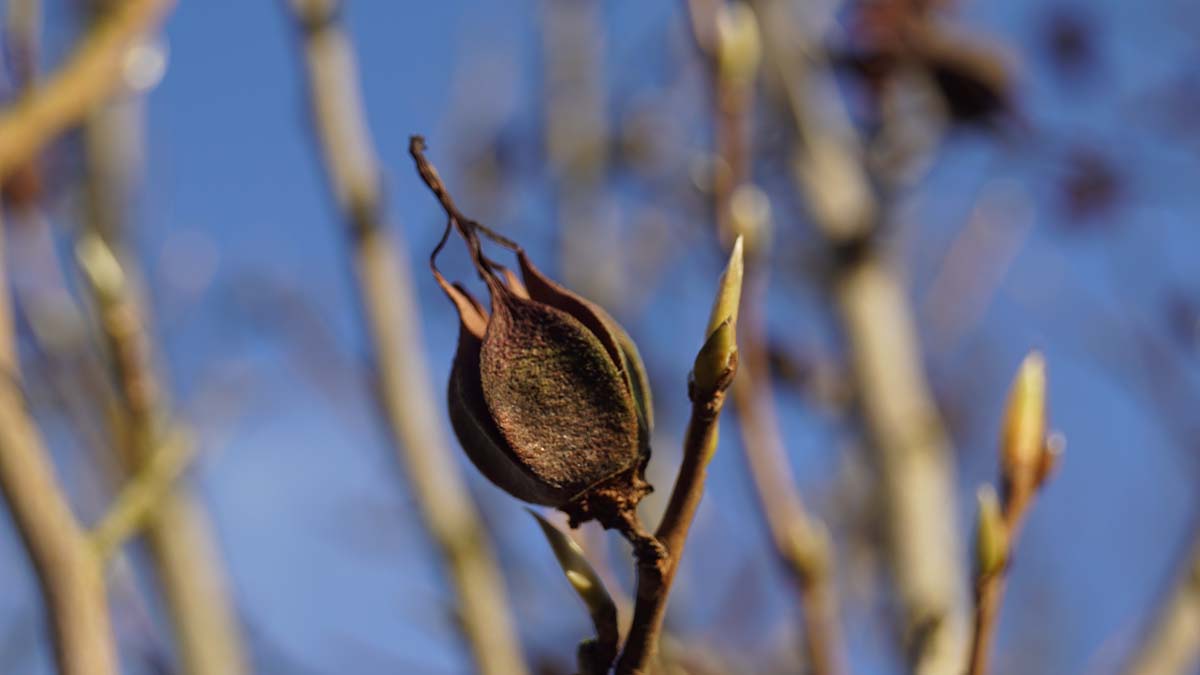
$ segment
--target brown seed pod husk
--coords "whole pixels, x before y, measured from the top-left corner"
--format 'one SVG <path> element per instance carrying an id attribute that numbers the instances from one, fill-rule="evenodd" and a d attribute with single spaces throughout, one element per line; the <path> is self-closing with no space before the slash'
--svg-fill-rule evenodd
<path id="1" fill-rule="evenodd" d="M 574 496 L 638 464 L 640 427 L 633 400 L 624 378 L 598 338 L 571 315 L 540 302 L 518 298 L 496 281 L 489 283 L 493 294 L 493 313 L 480 352 L 481 385 L 487 406 L 498 430 L 520 465 L 548 487 Z"/>

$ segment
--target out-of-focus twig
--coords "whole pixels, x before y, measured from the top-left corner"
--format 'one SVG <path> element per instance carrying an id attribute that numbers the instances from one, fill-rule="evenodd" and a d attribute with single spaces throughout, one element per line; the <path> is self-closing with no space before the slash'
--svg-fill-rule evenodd
<path id="1" fill-rule="evenodd" d="M 172 413 L 152 363 L 150 343 L 142 306 L 130 279 L 130 263 L 121 261 L 95 229 L 86 229 L 75 247 L 81 270 L 97 306 L 99 321 L 120 390 L 127 434 L 127 447 L 118 448 L 131 484 L 122 490 L 113 510 L 102 520 L 94 542 L 107 554 L 142 517 L 149 549 L 174 629 L 182 670 L 188 675 L 235 675 L 247 669 L 237 616 L 229 600 L 226 580 L 217 558 L 215 538 L 205 513 L 187 488 L 173 483 L 191 449 L 171 446 L 175 444 L 190 445 L 190 439 L 170 433 Z"/>
<path id="2" fill-rule="evenodd" d="M 544 65 L 545 139 L 548 167 L 553 173 L 561 242 L 561 265 L 567 284 L 603 306 L 614 307 L 622 299 L 625 279 L 620 266 L 621 256 L 616 253 L 620 231 L 613 223 L 602 192 L 607 170 L 610 133 L 607 122 L 603 65 L 604 27 L 602 16 L 603 3 L 593 0 L 542 0 Z"/>
<path id="3" fill-rule="evenodd" d="M 49 617 L 55 654 L 59 669 L 66 675 L 115 675 L 118 669 L 101 566 L 89 547 L 87 537 L 72 513 L 65 495 L 54 474 L 52 463 L 26 407 L 22 393 L 8 285 L 3 271 L 8 268 L 0 263 L 0 376 L 3 380 L 0 384 L 0 486 L 36 571 Z M 0 257 L 5 253 L 0 243 Z M 4 226 L 0 221 L 0 238 Z"/>
<path id="4" fill-rule="evenodd" d="M 1194 672 L 1200 662 L 1200 538 L 1194 545 L 1178 581 L 1165 600 L 1150 626 L 1149 631 L 1137 649 L 1129 665 L 1124 672 L 1128 675 L 1183 675 Z"/>
<path id="5" fill-rule="evenodd" d="M 97 22 L 71 57 L 56 73 L 0 113 L 0 181 L 34 157 L 43 147 L 80 122 L 122 87 L 125 58 L 129 47 L 158 24 L 172 5 L 173 0 L 123 0 Z"/>
<path id="6" fill-rule="evenodd" d="M 814 71 L 815 48 L 800 35 L 792 9 L 777 0 L 755 0 L 763 30 L 764 51 L 776 70 L 795 122 L 799 140 L 794 167 L 799 191 L 804 197 L 814 222 L 828 243 L 835 262 L 831 293 L 850 347 L 858 400 L 875 455 L 890 548 L 891 569 L 900 600 L 902 633 L 910 666 L 921 675 L 960 674 L 965 650 L 965 587 L 956 525 L 952 459 L 938 412 L 924 373 L 911 307 L 899 273 L 879 240 L 880 208 L 872 192 L 863 155 L 838 96 L 824 76 Z"/>
<path id="7" fill-rule="evenodd" d="M 511 675 L 527 670 L 511 621 L 503 580 L 461 473 L 450 454 L 432 398 L 433 387 L 424 366 L 416 300 L 404 257 L 397 251 L 398 242 L 389 239 L 384 223 L 379 170 L 365 122 L 351 45 L 338 19 L 341 3 L 336 0 L 291 0 L 290 5 L 301 31 L 314 122 L 332 192 L 344 212 L 359 285 L 359 293 L 373 345 L 379 380 L 379 396 L 426 528 L 439 547 L 456 591 L 462 630 L 481 673 Z"/>
<path id="8" fill-rule="evenodd" d="M 740 236 L 734 243 L 728 266 L 721 278 L 706 333 L 707 339 L 695 360 L 688 392 L 693 404 L 685 436 L 682 462 L 665 513 L 653 537 L 663 550 L 660 557 L 639 556 L 636 601 L 632 625 L 615 671 L 619 675 L 633 675 L 645 673 L 655 654 L 665 615 L 668 597 L 694 515 L 702 497 L 708 464 L 716 450 L 718 437 L 718 420 L 727 390 L 737 371 L 736 329 L 743 274 L 743 245 Z"/>
<path id="9" fill-rule="evenodd" d="M 1056 467 L 1062 452 L 1061 438 L 1048 439 L 1046 433 L 1046 382 L 1044 359 L 1035 351 L 1024 359 L 1013 382 L 1004 419 L 1000 449 L 1002 497 L 998 500 L 990 487 L 981 491 L 976 540 L 976 605 L 967 675 L 986 675 L 991 644 L 1004 591 L 1005 579 L 1015 545 L 1028 510 L 1036 494 Z"/>
<path id="10" fill-rule="evenodd" d="M 101 520 L 91 528 L 90 537 L 94 549 L 102 561 L 107 561 L 124 542 L 138 534 L 153 518 L 154 513 L 164 498 L 174 487 L 175 482 L 185 470 L 194 454 L 194 444 L 178 433 L 172 438 L 163 442 L 162 447 L 155 452 L 136 474 L 128 478 Z"/>

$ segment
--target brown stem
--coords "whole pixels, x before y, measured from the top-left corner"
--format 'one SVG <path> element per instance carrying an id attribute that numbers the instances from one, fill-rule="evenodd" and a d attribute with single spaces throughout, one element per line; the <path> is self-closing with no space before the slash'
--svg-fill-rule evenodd
<path id="1" fill-rule="evenodd" d="M 664 516 L 655 536 L 665 551 L 664 557 L 639 555 L 635 611 L 629 635 L 615 670 L 618 675 L 633 675 L 645 672 L 654 656 L 666 611 L 668 597 L 691 523 L 702 496 L 708 458 L 717 442 L 718 418 L 724 399 L 724 391 L 718 391 L 707 397 L 695 400 L 685 438 L 683 461 Z"/>
<path id="2" fill-rule="evenodd" d="M 637 523 L 635 513 L 627 516 L 628 523 L 622 529 L 638 550 L 638 575 L 634 616 L 626 644 L 616 666 L 617 675 L 631 675 L 645 672 L 655 654 L 665 615 L 668 595 L 681 557 L 688 532 L 703 494 L 707 466 L 717 446 L 718 419 L 725 399 L 725 393 L 737 372 L 736 324 L 742 281 L 742 241 L 740 237 L 735 242 L 729 265 L 721 280 L 709 323 L 708 338 L 696 358 L 689 390 L 693 405 L 684 441 L 683 458 L 663 519 L 653 537 L 649 537 Z"/>
<path id="3" fill-rule="evenodd" d="M 1027 512 L 1032 500 L 1035 487 L 1033 481 L 1025 481 L 1020 485 L 1014 486 L 1005 499 L 1003 521 L 1006 534 L 1005 562 L 996 570 L 981 573 L 975 584 L 975 609 L 967 673 L 971 675 L 986 675 L 988 671 L 988 661 L 1005 589 L 1008 565 Z"/>
<path id="4" fill-rule="evenodd" d="M 122 87 L 126 50 L 139 38 L 156 27 L 173 3 L 169 0 L 123 0 L 97 23 L 67 62 L 51 77 L 0 114 L 0 182 L 30 160 L 45 146 L 80 122 Z"/>
<path id="5" fill-rule="evenodd" d="M 39 582 L 49 618 L 55 655 L 60 671 L 65 675 L 116 675 L 118 668 L 101 567 L 69 505 L 40 436 L 28 413 L 22 392 L 5 266 L 0 262 L 0 376 L 3 380 L 0 384 L 0 488 L 11 510 L 16 527 L 28 551 Z M 4 248 L 0 239 L 0 259 L 4 254 Z"/>
<path id="6" fill-rule="evenodd" d="M 408 269 L 398 241 L 386 235 L 377 162 L 365 122 L 351 44 L 337 17 L 337 0 L 292 0 L 291 7 L 302 33 L 306 72 L 316 131 L 332 192 L 346 217 L 359 293 L 378 371 L 378 395 L 426 529 L 437 544 L 457 595 L 461 629 L 480 672 L 486 675 L 516 675 L 527 671 L 510 617 L 503 580 L 465 482 L 445 440 L 431 393 L 433 389 L 422 358 L 418 310 Z M 462 226 L 470 222 L 454 209 L 448 214 Z M 446 193 L 443 204 L 453 205 Z"/>

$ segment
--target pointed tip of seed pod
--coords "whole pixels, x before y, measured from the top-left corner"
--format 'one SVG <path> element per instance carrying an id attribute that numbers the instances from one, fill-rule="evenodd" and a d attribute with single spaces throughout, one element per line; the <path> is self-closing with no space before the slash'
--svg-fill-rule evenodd
<path id="1" fill-rule="evenodd" d="M 1036 473 L 1041 465 L 1046 435 L 1046 371 L 1045 360 L 1041 353 L 1035 350 L 1029 353 L 1021 363 L 1010 389 L 1002 430 L 1002 467 L 1009 481 L 1019 479 L 1019 474 Z"/>
<path id="2" fill-rule="evenodd" d="M 1008 535 L 995 489 L 990 484 L 984 484 L 977 490 L 978 512 L 976 530 L 976 571 L 979 578 L 985 578 L 998 572 L 1002 569 L 1007 557 Z"/>

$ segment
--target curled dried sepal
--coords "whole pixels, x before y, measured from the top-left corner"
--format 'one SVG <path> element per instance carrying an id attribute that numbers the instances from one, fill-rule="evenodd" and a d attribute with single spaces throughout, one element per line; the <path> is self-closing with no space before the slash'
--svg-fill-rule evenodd
<path id="1" fill-rule="evenodd" d="M 596 638 L 583 641 L 579 646 L 578 660 L 582 675 L 606 673 L 616 655 L 619 638 L 616 605 L 601 579 L 576 542 L 534 511 L 529 510 L 543 531 L 567 580 L 588 609 L 597 633 Z"/>

